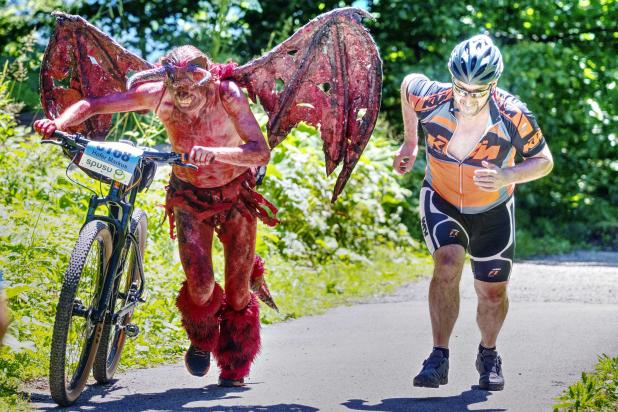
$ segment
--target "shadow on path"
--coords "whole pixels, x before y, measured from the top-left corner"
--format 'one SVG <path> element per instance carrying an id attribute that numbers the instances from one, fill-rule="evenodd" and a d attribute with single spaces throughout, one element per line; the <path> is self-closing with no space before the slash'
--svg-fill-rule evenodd
<path id="1" fill-rule="evenodd" d="M 382 399 L 380 404 L 370 405 L 366 401 L 359 399 L 351 399 L 341 405 L 353 410 L 366 411 L 398 412 L 403 411 L 421 411 L 425 412 L 438 411 L 461 412 L 470 411 L 468 406 L 486 401 L 492 393 L 488 391 L 482 390 L 475 385 L 470 390 L 462 392 L 459 396 L 437 397 L 413 398 L 398 398 Z M 475 409 L 475 411 L 494 412 L 506 411 L 506 409 Z"/>
<path id="2" fill-rule="evenodd" d="M 238 395 L 250 389 L 251 383 L 247 386 L 238 388 L 223 388 L 214 384 L 199 388 L 185 388 L 171 389 L 165 392 L 124 394 L 114 394 L 113 391 L 123 387 L 117 385 L 118 381 L 113 381 L 111 385 L 92 385 L 88 386 L 76 403 L 70 407 L 64 408 L 56 406 L 50 395 L 43 393 L 32 393 L 30 402 L 49 404 L 37 409 L 44 411 L 129 411 L 158 410 L 234 411 L 242 412 L 246 411 L 269 412 L 281 411 L 304 412 L 317 412 L 318 408 L 297 404 L 287 404 L 236 406 L 228 406 L 216 404 L 216 401 L 222 400 L 239 399 Z M 93 401 L 96 396 L 102 398 Z M 210 401 L 211 405 L 203 404 Z"/>

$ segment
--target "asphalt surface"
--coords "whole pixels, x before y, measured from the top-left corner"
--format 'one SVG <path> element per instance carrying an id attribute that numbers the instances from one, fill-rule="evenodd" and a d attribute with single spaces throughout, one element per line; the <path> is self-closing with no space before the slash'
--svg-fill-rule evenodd
<path id="1" fill-rule="evenodd" d="M 473 366 L 480 337 L 475 321 L 476 303 L 469 266 L 463 274 L 461 289 L 462 298 L 460 314 L 451 343 L 449 384 L 436 389 L 414 388 L 411 382 L 431 348 L 431 334 L 427 303 L 428 278 L 403 287 L 393 295 L 376 297 L 364 303 L 332 310 L 323 315 L 263 327 L 263 351 L 254 365 L 247 387 L 230 389 L 218 388 L 216 382 L 218 372 L 215 367 L 205 378 L 190 377 L 181 363 L 150 369 L 133 370 L 121 375 L 109 386 L 89 386 L 72 410 L 107 411 L 153 410 L 230 411 L 549 411 L 562 390 L 581 377 L 581 372 L 592 369 L 600 353 L 618 357 L 618 253 L 585 253 L 517 264 L 511 277 L 510 293 L 511 301 L 510 311 L 498 341 L 498 349 L 502 356 L 506 385 L 504 392 L 490 392 L 478 389 L 478 374 Z M 32 406 L 42 411 L 55 407 L 47 391 L 39 389 L 32 393 Z"/>

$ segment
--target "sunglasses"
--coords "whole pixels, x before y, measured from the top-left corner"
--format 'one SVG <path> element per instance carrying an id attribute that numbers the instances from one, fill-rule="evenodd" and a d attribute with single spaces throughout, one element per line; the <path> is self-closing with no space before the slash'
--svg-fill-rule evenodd
<path id="1" fill-rule="evenodd" d="M 472 98 L 482 98 L 488 95 L 492 89 L 493 85 L 491 85 L 484 89 L 472 92 L 458 86 L 453 82 L 452 85 L 454 92 L 461 97 L 465 97 L 468 96 Z"/>

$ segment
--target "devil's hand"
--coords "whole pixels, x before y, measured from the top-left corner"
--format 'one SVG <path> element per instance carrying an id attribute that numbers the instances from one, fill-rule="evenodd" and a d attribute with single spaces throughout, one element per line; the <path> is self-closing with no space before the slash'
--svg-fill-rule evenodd
<path id="1" fill-rule="evenodd" d="M 51 138 L 53 134 L 58 128 L 56 124 L 53 120 L 48 119 L 40 119 L 36 121 L 33 126 L 36 132 L 43 136 L 43 139 L 47 139 Z"/>
<path id="2" fill-rule="evenodd" d="M 189 155 L 189 161 L 194 164 L 198 165 L 207 165 L 213 163 L 215 160 L 215 152 L 210 148 L 202 146 L 194 146 L 191 151 Z"/>

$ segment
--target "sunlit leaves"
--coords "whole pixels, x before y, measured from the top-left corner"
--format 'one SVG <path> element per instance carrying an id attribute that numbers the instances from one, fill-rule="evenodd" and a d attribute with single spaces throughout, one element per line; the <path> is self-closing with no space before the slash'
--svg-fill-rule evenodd
<path id="1" fill-rule="evenodd" d="M 599 356 L 597 365 L 592 373 L 582 373 L 581 379 L 568 387 L 559 398 L 555 398 L 558 402 L 554 405 L 555 411 L 608 411 L 615 410 L 616 405 L 618 405 L 618 357 L 611 357 L 606 354 Z"/>

